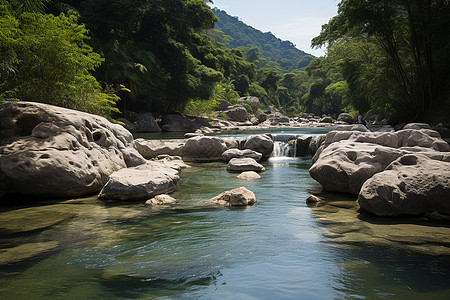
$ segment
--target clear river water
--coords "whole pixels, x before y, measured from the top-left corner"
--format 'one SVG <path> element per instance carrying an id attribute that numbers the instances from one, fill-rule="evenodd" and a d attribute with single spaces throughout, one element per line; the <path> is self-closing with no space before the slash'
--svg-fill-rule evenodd
<path id="1" fill-rule="evenodd" d="M 237 179 L 235 173 L 228 173 L 223 163 L 197 164 L 182 171 L 177 190 L 172 196 L 179 201 L 175 207 L 148 207 L 141 203 L 112 203 L 99 201 L 94 197 L 45 202 L 38 206 L 30 205 L 0 208 L 0 299 L 409 299 L 450 299 L 450 222 L 431 222 L 423 218 L 379 219 L 359 211 L 354 196 L 325 193 L 309 175 L 310 159 L 283 157 L 275 157 L 264 163 L 266 170 L 258 180 L 246 181 Z M 243 185 L 255 193 L 258 201 L 253 207 L 232 209 L 209 204 L 207 200 L 223 192 Z M 306 128 L 277 134 L 322 134 L 325 129 Z M 305 199 L 312 193 L 319 195 L 324 200 L 317 205 L 307 205 Z"/>

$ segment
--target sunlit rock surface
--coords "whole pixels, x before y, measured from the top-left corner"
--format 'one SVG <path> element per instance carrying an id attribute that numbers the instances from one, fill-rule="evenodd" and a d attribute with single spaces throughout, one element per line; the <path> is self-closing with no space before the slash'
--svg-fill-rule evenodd
<path id="1" fill-rule="evenodd" d="M 0 106 L 0 196 L 11 193 L 18 193 L 35 196 L 65 197 L 82 195 L 99 191 L 112 173 L 123 168 L 137 166 L 146 161 L 137 151 L 134 146 L 133 135 L 120 125 L 111 123 L 103 117 L 40 103 L 24 102 L 2 102 Z"/>
<path id="2" fill-rule="evenodd" d="M 384 171 L 377 174 L 365 182 L 358 197 L 358 203 L 364 209 L 379 216 L 412 215 L 417 215 L 436 212 L 445 215 L 450 215 L 450 155 L 447 161 L 434 160 L 420 154 L 418 155 L 405 155 L 395 161 L 390 165 Z"/>

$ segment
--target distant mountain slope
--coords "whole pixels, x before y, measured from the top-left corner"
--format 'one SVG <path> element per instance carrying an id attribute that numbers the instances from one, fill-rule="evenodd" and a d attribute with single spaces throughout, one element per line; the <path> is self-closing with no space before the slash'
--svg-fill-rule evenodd
<path id="1" fill-rule="evenodd" d="M 283 72 L 290 72 L 293 70 L 306 67 L 309 63 L 315 57 L 296 48 L 292 42 L 288 41 L 283 41 L 275 36 L 271 32 L 264 33 L 244 23 L 237 18 L 229 15 L 224 11 L 214 8 L 213 10 L 219 21 L 216 23 L 215 28 L 221 31 L 232 39 L 222 39 L 218 36 L 212 36 L 213 38 L 223 43 L 230 48 L 236 48 L 243 47 L 248 48 L 257 47 L 262 55 L 278 63 L 281 67 Z"/>

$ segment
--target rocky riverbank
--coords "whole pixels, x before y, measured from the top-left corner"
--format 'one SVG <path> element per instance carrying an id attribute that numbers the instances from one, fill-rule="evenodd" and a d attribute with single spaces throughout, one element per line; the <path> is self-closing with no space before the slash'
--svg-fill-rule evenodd
<path id="1" fill-rule="evenodd" d="M 314 163 L 310 169 L 311 176 L 319 182 L 325 190 L 358 195 L 358 202 L 361 208 L 379 216 L 418 215 L 426 215 L 432 218 L 445 219 L 450 219 L 450 149 L 449 144 L 442 140 L 439 133 L 433 130 L 426 124 L 409 124 L 397 131 L 393 129 L 382 132 L 371 132 L 361 125 L 357 126 L 340 126 L 336 127 L 326 135 L 324 143 L 320 147 L 313 159 Z"/>
<path id="2" fill-rule="evenodd" d="M 0 180 L 0 196 L 11 196 L 17 194 L 29 195 L 36 199 L 44 199 L 50 197 L 72 197 L 97 193 L 100 200 L 145 201 L 158 195 L 172 192 L 176 187 L 181 169 L 188 167 L 187 163 L 222 162 L 229 172 L 262 172 L 266 169 L 259 162 L 268 160 L 275 150 L 274 137 L 270 134 L 260 134 L 239 138 L 206 136 L 201 132 L 212 132 L 209 127 L 180 140 L 134 140 L 131 133 L 118 124 L 113 124 L 101 117 L 39 103 L 23 102 L 3 102 L 0 107 Z M 314 155 L 310 174 L 328 191 L 358 194 L 358 203 L 363 209 L 381 216 L 393 216 L 405 214 L 425 214 L 435 218 L 450 219 L 450 177 L 450 148 L 437 131 L 433 130 L 426 124 L 409 124 L 397 131 L 387 125 L 373 132 L 361 125 L 338 125 L 346 121 L 340 121 L 327 135 L 312 137 L 285 136 L 282 142 L 289 145 L 296 156 Z M 196 120 L 201 126 L 206 123 Z"/>

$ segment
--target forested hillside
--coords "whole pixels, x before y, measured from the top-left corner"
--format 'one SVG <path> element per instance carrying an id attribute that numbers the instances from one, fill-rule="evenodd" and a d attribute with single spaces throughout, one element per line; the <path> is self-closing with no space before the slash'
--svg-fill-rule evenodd
<path id="1" fill-rule="evenodd" d="M 358 110 L 383 114 L 395 122 L 420 121 L 437 122 L 450 120 L 450 3 L 445 0 L 412 0 L 398 1 L 376 0 L 342 0 L 339 4 L 339 14 L 323 26 L 321 34 L 313 40 L 313 45 L 327 47 L 327 56 L 315 59 L 269 33 L 263 33 L 218 10 L 213 11 L 203 0 L 26 0 L 0 0 L 0 100 L 38 101 L 89 112 L 110 117 L 119 115 L 119 111 L 150 112 L 159 115 L 176 111 L 194 114 L 211 114 L 220 99 L 226 99 L 234 104 L 239 97 L 251 95 L 259 98 L 265 107 L 273 106 L 291 117 L 306 112 L 336 116 L 342 112 L 354 113 Z"/>
<path id="2" fill-rule="evenodd" d="M 297 69 L 305 68 L 314 57 L 296 48 L 292 42 L 279 39 L 270 32 L 264 33 L 240 21 L 238 17 L 229 16 L 225 11 L 215 8 L 213 10 L 219 21 L 215 25 L 215 29 L 222 31 L 226 35 L 214 34 L 210 34 L 215 40 L 223 43 L 230 48 L 242 48 L 253 49 L 245 56 L 249 61 L 254 62 L 260 68 L 272 68 L 284 73 L 291 72 Z"/>

